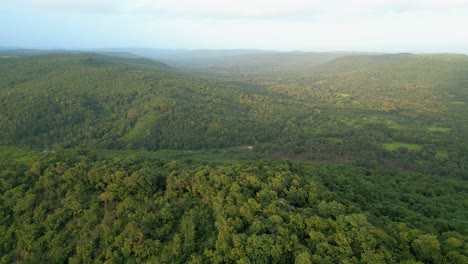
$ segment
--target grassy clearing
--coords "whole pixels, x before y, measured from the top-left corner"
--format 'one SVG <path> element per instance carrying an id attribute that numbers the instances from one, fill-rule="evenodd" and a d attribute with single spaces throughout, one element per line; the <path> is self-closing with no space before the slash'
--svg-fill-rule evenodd
<path id="1" fill-rule="evenodd" d="M 345 97 L 346 98 L 350 96 L 350 94 L 344 93 L 338 93 L 336 94 L 342 97 Z"/>
<path id="2" fill-rule="evenodd" d="M 236 163 L 240 160 L 256 160 L 266 158 L 260 154 L 253 151 L 244 150 L 240 147 L 231 147 L 231 148 L 207 150 L 162 150 L 158 151 L 136 150 L 121 150 L 99 149 L 91 149 L 84 151 L 91 155 L 96 154 L 97 157 L 106 159 L 135 157 L 145 159 L 174 160 L 191 160 L 201 162 L 232 163 Z M 24 148 L 8 146 L 0 146 L 0 160 L 3 161 L 25 164 L 29 164 L 33 160 L 43 155 L 55 155 L 53 154 L 43 154 L 41 150 L 35 150 Z M 81 150 L 75 149 L 65 149 L 64 153 L 71 156 L 78 155 Z"/>
<path id="3" fill-rule="evenodd" d="M 389 120 L 385 120 L 383 123 L 387 125 L 389 128 L 396 129 L 402 129 L 402 126 L 399 124 L 393 121 Z"/>
<path id="4" fill-rule="evenodd" d="M 440 150 L 442 151 L 437 151 L 436 156 L 436 158 L 443 159 L 448 159 L 448 153 L 445 151 Z"/>
<path id="5" fill-rule="evenodd" d="M 381 145 L 386 149 L 390 151 L 394 151 L 401 147 L 407 148 L 408 150 L 417 151 L 421 150 L 422 149 L 422 145 L 418 144 L 412 144 L 400 142 L 394 142 L 390 143 L 385 143 Z"/>
<path id="6" fill-rule="evenodd" d="M 204 162 L 211 162 L 234 163 L 240 160 L 254 160 L 262 158 L 262 156 L 255 152 L 241 149 L 241 147 L 231 147 L 231 148 L 207 150 L 161 150 L 157 151 L 135 150 L 119 150 L 97 149 L 91 151 L 98 155 L 98 157 L 107 158 L 124 158 L 134 156 L 140 158 L 149 159 L 172 160 L 182 160 L 186 159 Z"/>
<path id="7" fill-rule="evenodd" d="M 344 118 L 338 119 L 343 122 L 344 122 L 349 126 L 355 127 L 356 128 L 361 127 L 366 124 L 383 124 L 390 128 L 395 129 L 401 129 L 405 127 L 395 121 L 383 118 L 384 117 L 376 116 L 372 116 L 370 117 L 365 117 L 353 119 L 348 119 Z"/>
<path id="8" fill-rule="evenodd" d="M 443 132 L 445 133 L 450 131 L 452 129 L 444 127 L 440 127 L 433 125 L 432 126 L 427 128 L 429 131 L 434 132 Z"/>
<path id="9" fill-rule="evenodd" d="M 327 139 L 332 142 L 337 143 L 343 143 L 344 141 L 344 139 L 340 138 L 328 137 Z"/>
<path id="10" fill-rule="evenodd" d="M 3 161 L 10 161 L 15 163 L 24 164 L 29 164 L 33 159 L 37 158 L 41 155 L 43 155 L 41 151 L 39 150 L 33 150 L 25 148 L 9 146 L 0 146 L 0 159 Z"/>

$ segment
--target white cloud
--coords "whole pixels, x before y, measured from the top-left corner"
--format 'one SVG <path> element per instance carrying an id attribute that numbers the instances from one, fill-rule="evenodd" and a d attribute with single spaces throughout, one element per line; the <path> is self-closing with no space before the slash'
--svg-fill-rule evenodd
<path id="1" fill-rule="evenodd" d="M 103 0 L 16 0 L 0 6 L 0 11 L 6 10 L 0 20 L 5 25 L 12 24 L 11 20 L 12 16 L 25 32 L 43 32 L 50 34 L 49 38 L 37 37 L 45 43 L 63 42 L 66 36 L 77 46 L 137 46 L 179 48 L 246 48 L 326 50 L 351 50 L 438 51 L 467 52 L 468 38 L 465 28 L 468 23 L 468 0 L 347 0 L 236 0 Z M 65 25 L 54 41 L 50 30 L 56 26 Z M 11 40 L 19 34 L 18 30 L 11 30 Z M 37 21 L 48 21 L 39 26 Z M 32 19 L 25 19 L 25 12 L 29 13 L 27 17 Z"/>
<path id="2" fill-rule="evenodd" d="M 359 16 L 363 14 L 394 12 L 405 12 L 427 10 L 438 12 L 453 9 L 468 8 L 468 0 L 348 0 L 329 0 L 325 1 L 321 0 L 238 0 L 236 1 L 228 0 L 135 0 L 126 2 L 126 9 L 133 12 L 154 12 L 161 15 L 188 17 L 223 18 L 227 19 L 244 18 L 265 18 L 278 19 L 285 18 L 308 19 L 339 18 L 345 16 Z"/>
<path id="3" fill-rule="evenodd" d="M 137 12 L 153 13 L 157 15 L 189 17 L 222 18 L 226 19 L 247 18 L 297 18 L 304 19 L 317 17 L 322 18 L 338 18 L 345 15 L 359 15 L 372 13 L 393 12 L 402 12 L 428 10 L 436 12 L 453 9 L 468 8 L 468 0 L 325 0 L 225 0 L 21 0 L 23 3 L 50 10 L 87 11 L 95 12 L 111 10 L 130 13 Z"/>
<path id="4" fill-rule="evenodd" d="M 66 11 L 89 12 L 94 12 L 113 11 L 117 10 L 121 8 L 123 3 L 128 0 L 19 0 L 26 6 L 33 6 L 45 10 L 57 11 L 61 11 L 66 10 Z"/>
<path id="5" fill-rule="evenodd" d="M 385 10 L 433 10 L 437 11 L 458 8 L 468 8 L 468 0 L 348 0 L 329 0 L 325 1 L 321 0 L 238 0 L 236 1 L 228 0 L 135 0 L 128 6 L 140 9 L 151 10 L 155 10 L 172 14 L 180 14 L 223 15 L 245 17 L 266 16 L 301 15 L 321 13 L 354 13 L 373 12 Z"/>
<path id="6" fill-rule="evenodd" d="M 215 23 L 211 20 L 199 20 L 168 18 L 160 18 L 148 25 L 148 30 L 159 28 L 163 25 L 170 28 L 173 32 L 178 32 L 177 37 L 178 47 L 205 48 L 261 48 L 268 49 L 328 51 L 339 50 L 382 51 L 447 52 L 451 50 L 455 52 L 466 52 L 466 48 L 455 50 L 451 49 L 452 46 L 468 46 L 468 34 L 464 34 L 463 26 L 467 24 L 468 19 L 463 11 L 453 11 L 449 17 L 444 14 L 435 14 L 429 11 L 417 11 L 398 13 L 389 13 L 382 15 L 369 15 L 356 17 L 347 20 L 325 21 L 310 21 L 238 20 L 220 20 Z"/>
<path id="7" fill-rule="evenodd" d="M 138 11 L 156 12 L 170 15 L 193 16 L 204 16 L 220 18 L 235 18 L 256 17 L 260 18 L 265 17 L 279 17 L 297 14 L 302 12 L 306 6 L 307 0 L 256 0 L 248 1 L 242 0 L 238 1 L 212 0 L 180 0 L 176 1 L 172 0 L 137 0 L 131 2 L 128 6 L 131 10 Z"/>

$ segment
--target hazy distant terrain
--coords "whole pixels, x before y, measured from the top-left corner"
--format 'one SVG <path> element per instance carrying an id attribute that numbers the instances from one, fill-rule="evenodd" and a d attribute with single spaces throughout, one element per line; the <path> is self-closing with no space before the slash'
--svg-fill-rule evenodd
<path id="1" fill-rule="evenodd" d="M 213 76 L 220 76 L 224 78 L 241 77 L 247 77 L 251 74 L 258 75 L 263 75 L 267 74 L 270 77 L 276 74 L 284 72 L 292 73 L 296 71 L 305 71 L 314 69 L 319 65 L 323 64 L 337 58 L 349 55 L 366 54 L 377 54 L 375 53 L 353 52 L 327 52 L 323 53 L 313 52 L 283 52 L 267 50 L 180 50 L 148 49 L 128 48 L 110 49 L 97 50 L 100 52 L 119 52 L 130 53 L 164 62 L 179 69 L 194 71 L 200 73 L 207 73 Z"/>

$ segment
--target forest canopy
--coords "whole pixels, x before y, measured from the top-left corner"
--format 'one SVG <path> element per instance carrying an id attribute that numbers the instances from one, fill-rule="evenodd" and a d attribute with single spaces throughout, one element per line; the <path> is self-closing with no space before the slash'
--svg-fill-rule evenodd
<path id="1" fill-rule="evenodd" d="M 466 164 L 468 151 L 468 57 L 459 55 L 301 53 L 249 54 L 227 57 L 168 60 L 163 63 L 129 54 L 53 53 L 33 56 L 4 52 L 0 60 L 0 263 L 375 263 L 468 263 L 468 169 Z"/>

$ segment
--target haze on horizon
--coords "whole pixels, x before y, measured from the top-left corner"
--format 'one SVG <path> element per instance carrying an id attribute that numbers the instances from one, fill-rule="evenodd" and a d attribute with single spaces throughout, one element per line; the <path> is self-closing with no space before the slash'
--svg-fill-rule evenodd
<path id="1" fill-rule="evenodd" d="M 355 0 L 347 1 L 331 0 L 327 1 L 309 0 L 241 0 L 235 1 L 215 0 L 75 0 L 15 0 L 0 4 L 0 46 L 51 49 L 57 48 L 66 49 L 134 47 L 176 49 L 253 49 L 323 51 L 362 51 L 436 53 L 468 53 L 468 34 L 465 28 L 468 23 L 468 0 Z"/>

